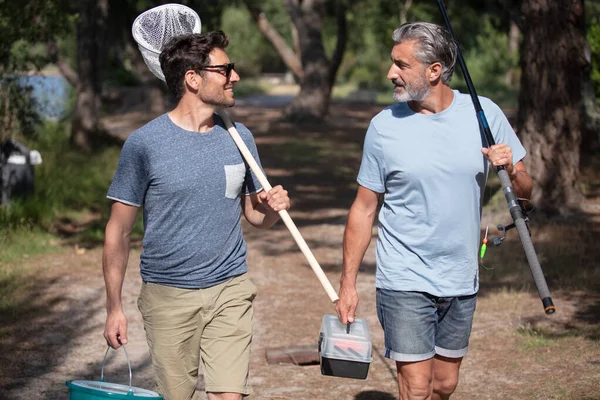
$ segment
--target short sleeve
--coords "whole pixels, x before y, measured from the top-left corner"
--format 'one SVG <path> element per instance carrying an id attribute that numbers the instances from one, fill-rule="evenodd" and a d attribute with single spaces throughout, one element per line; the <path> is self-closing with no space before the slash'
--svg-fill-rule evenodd
<path id="1" fill-rule="evenodd" d="M 385 181 L 386 173 L 384 156 L 380 136 L 372 122 L 371 123 L 366 134 L 363 149 L 362 159 L 357 181 L 361 186 L 378 193 L 385 193 Z"/>
<path id="2" fill-rule="evenodd" d="M 487 116 L 489 116 L 490 129 L 495 140 L 496 144 L 504 143 L 510 147 L 513 155 L 513 165 L 522 160 L 526 156 L 526 151 L 517 136 L 505 115 L 499 107 L 489 99 L 483 98 L 481 99 L 485 101 L 485 111 Z"/>
<path id="3" fill-rule="evenodd" d="M 147 188 L 149 183 L 146 158 L 143 143 L 133 133 L 126 141 L 121 152 L 120 159 L 114 177 L 107 194 L 107 198 L 134 206 L 139 207 L 143 204 Z"/>

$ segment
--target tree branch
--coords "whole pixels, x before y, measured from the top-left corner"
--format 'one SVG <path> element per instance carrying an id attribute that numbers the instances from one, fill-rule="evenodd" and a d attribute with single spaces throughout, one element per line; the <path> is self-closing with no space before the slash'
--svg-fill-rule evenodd
<path id="1" fill-rule="evenodd" d="M 405 0 L 403 5 L 400 11 L 400 23 L 401 25 L 407 22 L 407 18 L 408 12 L 412 5 L 412 0 Z"/>
<path id="2" fill-rule="evenodd" d="M 250 0 L 244 0 L 244 2 L 262 34 L 269 40 L 286 65 L 296 77 L 300 82 L 304 76 L 300 59 L 288 45 L 279 33 L 270 23 L 266 16 L 258 7 L 254 6 Z"/>

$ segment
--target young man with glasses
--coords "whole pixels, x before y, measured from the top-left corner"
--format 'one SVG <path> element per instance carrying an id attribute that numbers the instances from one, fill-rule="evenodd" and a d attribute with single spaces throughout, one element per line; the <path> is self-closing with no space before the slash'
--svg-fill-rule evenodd
<path id="1" fill-rule="evenodd" d="M 107 317 L 104 335 L 110 346 L 116 349 L 127 342 L 127 321 L 122 308 L 121 293 L 129 250 L 129 239 L 138 210 L 142 206 L 145 230 L 140 265 L 143 282 L 138 304 L 142 314 L 156 378 L 157 391 L 168 400 L 191 400 L 195 390 L 199 364 L 202 363 L 206 390 L 210 400 L 234 400 L 248 394 L 248 372 L 252 334 L 252 303 L 257 289 L 247 277 L 246 244 L 243 238 L 240 218 L 242 213 L 250 224 L 259 228 L 269 228 L 279 220 L 278 211 L 290 209 L 288 193 L 279 185 L 266 193 L 246 164 L 216 111 L 235 105 L 233 88 L 240 78 L 224 50 L 229 43 L 222 31 L 176 37 L 167 44 L 160 55 L 161 66 L 168 87 L 177 100 L 177 105 L 172 111 L 157 118 L 131 134 L 124 145 L 116 173 L 107 196 L 114 201 L 106 230 L 103 265 L 107 294 Z M 260 163 L 252 133 L 237 122 L 236 127 L 255 159 Z"/>

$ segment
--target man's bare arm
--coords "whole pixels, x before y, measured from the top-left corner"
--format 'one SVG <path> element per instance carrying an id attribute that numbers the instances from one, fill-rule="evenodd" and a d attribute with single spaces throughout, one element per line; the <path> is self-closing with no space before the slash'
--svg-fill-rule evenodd
<path id="1" fill-rule="evenodd" d="M 340 282 L 340 291 L 339 295 L 340 299 L 336 305 L 336 310 L 339 318 L 342 323 L 353 322 L 358 302 L 358 296 L 356 290 L 356 282 L 359 268 L 371 239 L 373 222 L 374 220 L 380 194 L 372 191 L 364 187 L 359 186 L 356 198 L 350 210 L 344 234 L 343 249 L 343 270 Z"/>
<path id="2" fill-rule="evenodd" d="M 121 296 L 123 283 L 129 255 L 130 245 L 130 237 L 138 210 L 138 208 L 118 202 L 114 202 L 111 208 L 111 215 L 106 227 L 103 257 L 103 270 L 107 296 L 106 306 L 107 312 L 107 317 L 104 334 L 108 344 L 115 349 L 127 343 L 127 320 L 123 312 Z"/>
<path id="3" fill-rule="evenodd" d="M 279 185 L 267 192 L 263 191 L 254 194 L 246 195 L 242 195 L 242 207 L 245 218 L 249 223 L 258 228 L 267 229 L 271 227 L 279 220 L 279 216 L 278 212 L 282 210 L 289 210 L 290 206 L 290 200 L 288 196 L 288 192 Z"/>

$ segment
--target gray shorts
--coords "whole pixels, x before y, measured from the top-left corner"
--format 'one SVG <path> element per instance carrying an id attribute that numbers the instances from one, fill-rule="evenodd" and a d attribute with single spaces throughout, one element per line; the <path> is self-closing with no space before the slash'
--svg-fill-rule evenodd
<path id="1" fill-rule="evenodd" d="M 451 358 L 460 358 L 466 355 L 476 305 L 477 295 L 454 297 L 439 297 L 420 292 L 397 291 L 378 288 L 376 296 L 378 317 L 384 331 L 386 352 L 385 356 L 399 362 L 415 362 L 429 359 L 436 355 Z"/>

